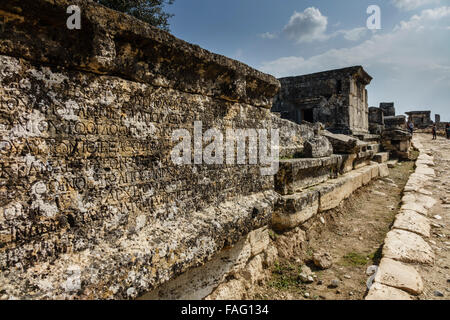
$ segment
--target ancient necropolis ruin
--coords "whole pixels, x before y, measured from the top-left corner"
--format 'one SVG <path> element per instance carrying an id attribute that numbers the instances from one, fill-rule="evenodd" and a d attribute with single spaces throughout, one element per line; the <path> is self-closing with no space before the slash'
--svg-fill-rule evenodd
<path id="1" fill-rule="evenodd" d="M 77 1 L 83 12 L 83 30 L 69 30 L 62 19 L 71 0 L 1 0 L 0 15 L 7 17 L 4 32 L 0 36 L 0 287 L 8 297 L 39 299 L 132 299 L 140 297 L 155 299 L 216 299 L 241 298 L 245 289 L 260 280 L 278 257 L 278 250 L 268 234 L 274 230 L 280 233 L 296 230 L 320 214 L 337 207 L 356 190 L 389 173 L 387 162 L 390 157 L 409 158 L 411 135 L 406 131 L 405 119 L 388 109 L 368 108 L 366 87 L 373 79 L 359 66 L 278 80 L 234 60 L 214 54 L 128 16 L 88 1 Z M 196 121 L 201 121 L 205 129 L 214 128 L 222 132 L 231 129 L 279 130 L 279 170 L 273 175 L 261 175 L 262 163 L 174 164 L 170 153 L 178 142 L 173 140 L 172 131 L 182 129 L 194 135 Z M 298 233 L 290 241 L 296 247 L 303 241 Z M 245 153 L 262 152 L 249 149 Z"/>
<path id="2" fill-rule="evenodd" d="M 334 133 L 351 134 L 356 135 L 369 133 L 367 91 L 365 87 L 370 84 L 372 79 L 361 66 L 353 67 L 300 76 L 279 79 L 281 84 L 281 89 L 275 99 L 272 111 L 280 113 L 282 118 L 291 120 L 299 124 L 303 121 L 324 123 L 326 129 Z"/>

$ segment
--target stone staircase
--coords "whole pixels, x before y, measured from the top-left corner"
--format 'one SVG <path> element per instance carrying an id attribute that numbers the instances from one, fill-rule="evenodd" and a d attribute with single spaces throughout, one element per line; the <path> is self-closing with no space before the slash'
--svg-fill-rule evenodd
<path id="1" fill-rule="evenodd" d="M 387 166 L 388 155 L 383 153 L 376 157 L 370 149 L 359 154 L 345 155 L 335 155 L 326 158 L 312 159 L 294 159 L 281 162 L 279 171 L 275 178 L 275 190 L 282 195 L 277 203 L 272 218 L 272 226 L 275 230 L 282 231 L 292 229 L 301 225 L 318 213 L 335 208 L 344 200 L 350 197 L 353 192 L 377 178 L 389 175 L 389 170 Z M 377 162 L 371 161 L 373 157 Z"/>

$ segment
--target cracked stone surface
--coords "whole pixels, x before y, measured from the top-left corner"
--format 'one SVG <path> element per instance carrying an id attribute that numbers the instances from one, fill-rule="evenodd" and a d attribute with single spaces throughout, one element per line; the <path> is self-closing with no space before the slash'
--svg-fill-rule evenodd
<path id="1" fill-rule="evenodd" d="M 409 263 L 421 263 L 432 264 L 434 261 L 434 253 L 430 245 L 425 242 L 422 237 L 414 233 L 402 230 L 393 229 L 387 234 L 383 249 L 383 257 L 390 258 L 399 261 Z"/>
<path id="2" fill-rule="evenodd" d="M 395 288 L 403 290 L 409 293 L 414 295 L 418 295 L 422 293 L 423 289 L 423 283 L 421 278 L 419 274 L 414 267 L 405 264 L 388 258 L 383 258 L 380 263 L 377 273 L 375 277 L 375 282 L 379 283 Z"/>
<path id="3" fill-rule="evenodd" d="M 412 300 L 412 297 L 407 293 L 405 291 L 388 286 L 384 285 L 380 283 L 374 283 L 369 291 L 368 295 L 366 296 L 365 300 Z"/>
<path id="4" fill-rule="evenodd" d="M 407 210 L 401 212 L 397 215 L 393 226 L 394 228 L 409 231 L 416 233 L 421 236 L 428 238 L 430 237 L 430 221 L 425 217 L 413 211 Z"/>

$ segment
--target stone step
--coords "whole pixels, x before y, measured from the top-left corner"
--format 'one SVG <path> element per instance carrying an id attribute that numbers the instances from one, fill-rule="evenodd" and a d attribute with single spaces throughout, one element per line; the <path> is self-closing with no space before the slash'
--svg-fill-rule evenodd
<path id="1" fill-rule="evenodd" d="M 312 190 L 307 190 L 301 193 L 296 193 L 292 195 L 282 196 L 276 205 L 272 218 L 272 228 L 280 231 L 292 229 L 304 223 L 316 214 L 317 214 L 319 207 L 319 198 L 320 194 L 319 191 L 311 189 Z"/>
<path id="2" fill-rule="evenodd" d="M 343 158 L 339 155 L 333 155 L 329 157 L 319 158 L 307 158 L 284 160 L 280 160 L 279 165 L 279 170 L 275 177 L 275 190 L 282 195 L 287 195 L 302 191 L 307 188 L 324 182 L 331 178 L 336 177 L 342 164 Z"/>
<path id="3" fill-rule="evenodd" d="M 274 229 L 281 230 L 289 230 L 301 225 L 319 212 L 330 210 L 338 206 L 341 202 L 349 197 L 355 191 L 359 188 L 367 184 L 373 179 L 386 176 L 390 173 L 386 164 L 371 163 L 373 164 L 347 173 L 335 179 L 330 180 L 309 188 L 301 192 L 290 195 L 284 195 L 277 203 L 272 218 L 272 225 Z"/>
<path id="4" fill-rule="evenodd" d="M 380 152 L 374 155 L 373 161 L 380 163 L 383 163 L 388 162 L 389 158 L 389 153 L 387 152 Z"/>

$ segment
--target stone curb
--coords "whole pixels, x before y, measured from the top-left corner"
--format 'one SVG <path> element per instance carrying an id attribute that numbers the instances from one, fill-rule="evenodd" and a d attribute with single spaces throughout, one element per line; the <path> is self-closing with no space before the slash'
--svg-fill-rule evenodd
<path id="1" fill-rule="evenodd" d="M 382 257 L 374 282 L 367 295 L 365 300 L 411 300 L 413 295 L 420 295 L 423 291 L 423 281 L 416 269 L 407 263 L 420 264 L 433 264 L 435 258 L 433 250 L 424 239 L 430 237 L 430 220 L 426 217 L 430 209 L 436 204 L 436 200 L 429 196 L 433 193 L 423 189 L 435 175 L 433 157 L 426 153 L 422 144 L 413 137 L 412 145 L 421 153 L 416 161 L 416 170 L 410 177 L 405 187 L 400 211 L 396 218 L 391 230 L 387 235 L 383 246 Z"/>

